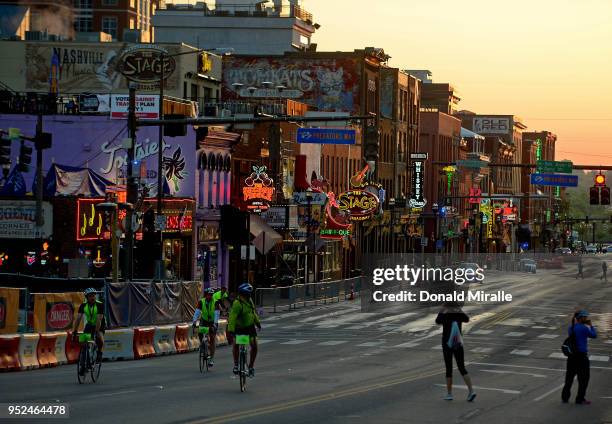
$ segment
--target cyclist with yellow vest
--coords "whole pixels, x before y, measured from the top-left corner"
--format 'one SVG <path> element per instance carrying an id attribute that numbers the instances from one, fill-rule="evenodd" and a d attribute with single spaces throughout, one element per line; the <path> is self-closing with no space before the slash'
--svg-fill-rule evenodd
<path id="1" fill-rule="evenodd" d="M 79 325 L 85 315 L 85 326 L 83 332 L 84 334 L 89 333 L 96 342 L 98 348 L 96 361 L 101 363 L 104 344 L 104 340 L 103 336 L 106 328 L 106 324 L 104 314 L 104 305 L 101 301 L 97 300 L 96 290 L 93 288 L 87 288 L 84 292 L 87 301 L 79 306 L 77 318 L 74 323 L 73 334 L 76 337 Z"/>
<path id="2" fill-rule="evenodd" d="M 227 308 L 225 302 L 227 299 L 229 302 L 229 295 L 227 291 L 227 287 L 223 286 L 219 289 L 215 290 L 215 291 L 213 295 L 213 299 L 219 306 L 221 312 L 225 313 L 227 312 Z"/>
<path id="3" fill-rule="evenodd" d="M 215 352 L 216 342 L 216 333 L 219 316 L 218 309 L 219 308 L 218 303 L 213 298 L 213 288 L 209 288 L 205 290 L 205 294 L 196 306 L 192 324 L 194 329 L 199 318 L 200 322 L 200 331 L 197 333 L 201 344 L 205 332 L 204 328 L 208 328 L 209 345 L 210 359 L 208 364 L 211 368 L 214 364 L 213 361 Z"/>
<path id="4" fill-rule="evenodd" d="M 233 302 L 228 321 L 227 331 L 229 344 L 233 344 L 233 352 L 234 366 L 233 370 L 234 374 L 238 374 L 239 370 L 238 365 L 238 357 L 239 349 L 237 344 L 233 343 L 235 335 L 249 335 L 251 348 L 249 362 L 249 376 L 254 377 L 254 365 L 257 354 L 257 329 L 261 330 L 261 325 L 254 302 L 251 298 L 253 291 L 253 286 L 247 282 L 238 287 L 238 298 Z"/>

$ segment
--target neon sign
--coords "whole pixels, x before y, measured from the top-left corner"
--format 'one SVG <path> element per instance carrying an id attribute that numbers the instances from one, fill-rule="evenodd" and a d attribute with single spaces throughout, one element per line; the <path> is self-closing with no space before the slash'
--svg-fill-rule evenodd
<path id="1" fill-rule="evenodd" d="M 348 212 L 350 221 L 361 221 L 366 220 L 376 213 L 379 203 L 378 197 L 369 191 L 361 190 L 352 190 L 340 194 L 338 198 L 338 210 Z"/>
<path id="2" fill-rule="evenodd" d="M 243 198 L 247 205 L 247 210 L 258 213 L 269 209 L 269 202 L 271 202 L 274 194 L 273 180 L 267 175 L 265 166 L 253 166 L 253 171 L 250 176 L 245 179 L 245 187 L 243 187 Z"/>
<path id="3" fill-rule="evenodd" d="M 77 240 L 80 241 L 101 239 L 105 237 L 103 213 L 96 210 L 95 205 L 104 201 L 100 199 L 77 199 Z"/>

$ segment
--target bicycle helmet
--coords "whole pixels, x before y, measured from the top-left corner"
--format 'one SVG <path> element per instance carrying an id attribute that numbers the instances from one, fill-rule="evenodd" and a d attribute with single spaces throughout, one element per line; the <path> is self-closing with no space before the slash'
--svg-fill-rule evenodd
<path id="1" fill-rule="evenodd" d="M 84 295 L 87 296 L 91 294 L 96 294 L 96 290 L 93 288 L 87 288 L 86 290 L 85 288 Z"/>
<path id="2" fill-rule="evenodd" d="M 238 287 L 238 292 L 241 294 L 245 294 L 249 295 L 252 294 L 253 290 L 253 286 L 251 284 L 247 283 L 244 283 Z"/>
<path id="3" fill-rule="evenodd" d="M 214 290 L 212 288 L 208 288 L 204 290 L 204 294 L 206 295 L 207 294 L 212 294 L 210 295 L 214 294 Z"/>

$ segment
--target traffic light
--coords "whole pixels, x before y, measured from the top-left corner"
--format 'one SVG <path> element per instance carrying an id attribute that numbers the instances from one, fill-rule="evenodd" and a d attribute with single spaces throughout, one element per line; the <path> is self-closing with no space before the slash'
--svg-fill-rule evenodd
<path id="1" fill-rule="evenodd" d="M 594 186 L 590 188 L 590 192 L 589 196 L 590 200 L 590 205 L 599 205 L 600 203 L 599 191 L 599 187 Z"/>
<path id="2" fill-rule="evenodd" d="M 11 162 L 10 158 L 11 150 L 11 140 L 7 138 L 0 138 L 0 165 L 9 165 Z"/>
<path id="3" fill-rule="evenodd" d="M 377 126 L 367 126 L 366 129 L 364 148 L 364 156 L 366 161 L 371 161 L 376 162 L 379 157 L 379 132 Z"/>
<path id="4" fill-rule="evenodd" d="M 28 172 L 30 163 L 31 163 L 32 157 L 31 157 L 33 149 L 27 145 L 22 141 L 20 148 L 19 159 L 18 170 L 21 172 Z"/>
<path id="5" fill-rule="evenodd" d="M 605 187 L 601 187 L 600 194 L 600 204 L 603 205 L 610 205 L 610 188 L 607 186 L 603 186 Z"/>
<path id="6" fill-rule="evenodd" d="M 606 179 L 605 175 L 601 174 L 597 174 L 594 179 L 595 185 L 597 187 L 601 187 L 605 186 L 606 180 Z"/>

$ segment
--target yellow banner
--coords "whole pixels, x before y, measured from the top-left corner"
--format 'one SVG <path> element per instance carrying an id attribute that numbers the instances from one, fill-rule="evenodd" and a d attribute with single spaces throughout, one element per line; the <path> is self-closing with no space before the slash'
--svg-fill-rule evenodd
<path id="1" fill-rule="evenodd" d="M 5 334 L 16 333 L 18 329 L 19 319 L 19 294 L 20 290 L 16 288 L 0 288 L 0 334 Z"/>
<path id="2" fill-rule="evenodd" d="M 31 294 L 34 298 L 34 331 L 38 332 L 53 331 L 63 331 L 71 329 L 79 307 L 84 301 L 83 293 L 79 292 L 69 292 L 67 293 L 45 293 Z M 82 323 L 80 323 L 80 328 L 82 327 Z"/>

